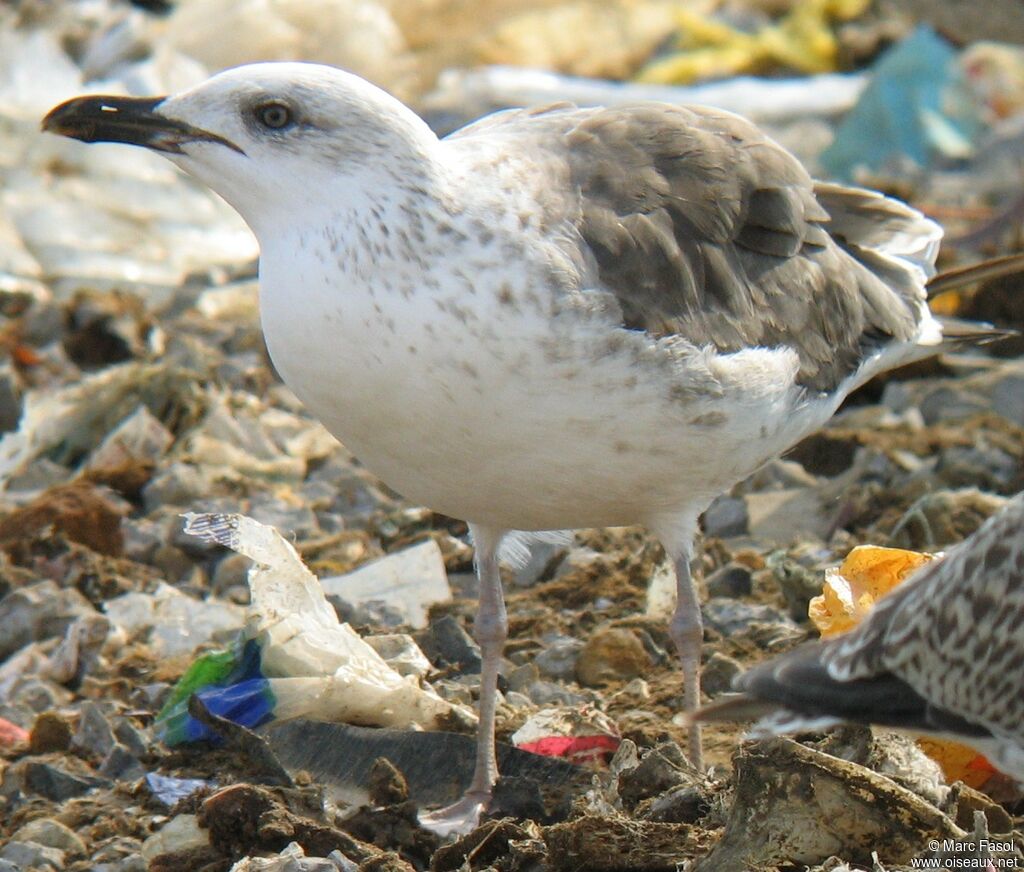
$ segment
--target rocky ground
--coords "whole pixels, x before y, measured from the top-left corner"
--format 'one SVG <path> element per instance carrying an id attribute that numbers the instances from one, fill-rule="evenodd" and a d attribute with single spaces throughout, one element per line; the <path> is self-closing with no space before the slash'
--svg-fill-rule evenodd
<path id="1" fill-rule="evenodd" d="M 465 839 L 446 844 L 416 825 L 417 807 L 454 796 L 471 763 L 471 723 L 460 715 L 473 703 L 479 655 L 468 635 L 475 607 L 471 546 L 463 523 L 402 502 L 310 418 L 273 373 L 258 326 L 254 242 L 230 210 L 155 157 L 126 149 L 90 148 L 36 133 L 41 112 L 79 87 L 80 70 L 60 49 L 61 26 L 0 33 L 6 80 L 0 122 L 0 673 L 0 872 L 8 869 L 129 870 L 576 870 L 909 869 L 917 857 L 937 857 L 949 868 L 986 868 L 978 851 L 956 853 L 971 839 L 998 842 L 993 868 L 1020 868 L 1024 806 L 1018 788 L 996 775 L 950 786 L 912 741 L 862 729 L 744 744 L 741 727 L 707 729 L 709 773 L 693 772 L 682 755 L 681 681 L 666 633 L 665 556 L 643 530 L 581 530 L 568 542 L 539 542 L 526 566 L 505 570 L 511 635 L 502 672 L 498 735 L 509 746 L 552 736 L 576 738 L 577 765 L 507 749 L 493 816 Z M 857 392 L 829 426 L 719 499 L 704 518 L 697 565 L 705 617 L 704 690 L 713 699 L 745 667 L 815 636 L 806 612 L 828 569 L 861 543 L 937 551 L 963 540 L 1024 484 L 1024 345 L 1014 338 L 892 373 Z M 261 729 L 264 741 L 193 708 L 219 739 L 170 747 L 159 739 L 155 717 L 196 655 L 229 647 L 246 618 L 248 558 L 183 530 L 185 512 L 241 513 L 281 532 L 315 574 L 328 579 L 429 541 L 413 570 L 377 563 L 369 586 L 398 578 L 394 597 L 330 598 L 338 613 L 396 669 L 432 688 L 451 710 L 452 735 L 293 721 Z M 1020 279 L 992 283 L 944 302 L 952 313 L 1024 330 Z M 973 214 L 969 182 L 935 174 L 904 192 L 963 231 Z M 410 606 L 430 580 L 431 595 L 418 612 Z M 992 238 L 988 253 L 1014 250 L 1008 240 Z"/>

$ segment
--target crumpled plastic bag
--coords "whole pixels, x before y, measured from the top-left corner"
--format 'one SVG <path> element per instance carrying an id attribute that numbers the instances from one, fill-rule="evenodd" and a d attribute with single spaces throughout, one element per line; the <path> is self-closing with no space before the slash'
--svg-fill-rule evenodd
<path id="1" fill-rule="evenodd" d="M 207 541 L 223 545 L 255 561 L 248 575 L 251 597 L 244 630 L 234 649 L 200 656 L 177 684 L 156 721 L 162 737 L 169 745 L 215 737 L 187 713 L 188 698 L 195 692 L 211 712 L 252 728 L 273 719 L 302 717 L 360 725 L 440 729 L 453 718 L 469 725 L 476 717 L 467 709 L 444 700 L 428 687 L 422 687 L 414 676 L 401 676 L 348 625 L 339 622 L 315 575 L 306 568 L 294 548 L 272 528 L 238 514 L 187 514 L 185 531 Z"/>

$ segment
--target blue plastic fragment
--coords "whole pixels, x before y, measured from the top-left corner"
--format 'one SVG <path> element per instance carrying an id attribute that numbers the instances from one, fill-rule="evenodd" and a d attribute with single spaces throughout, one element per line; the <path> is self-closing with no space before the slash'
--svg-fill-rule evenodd
<path id="1" fill-rule="evenodd" d="M 936 156 L 964 157 L 982 126 L 976 110 L 968 101 L 956 99 L 963 84 L 955 49 L 926 25 L 921 25 L 909 36 L 886 52 L 874 66 L 869 82 L 856 104 L 840 124 L 832 144 L 820 156 L 821 164 L 830 175 L 843 180 L 851 180 L 858 169 L 879 170 L 899 156 L 908 157 L 921 167 L 927 166 Z"/>
<path id="2" fill-rule="evenodd" d="M 216 744 L 221 742 L 220 738 L 188 713 L 188 700 L 194 692 L 210 712 L 252 729 L 273 719 L 275 698 L 268 681 L 261 673 L 261 650 L 256 640 L 250 639 L 232 649 L 230 663 L 225 665 L 225 652 L 206 659 L 217 663 L 213 673 L 218 676 L 217 680 L 203 686 L 195 686 L 195 669 L 190 669 L 172 692 L 171 699 L 158 716 L 156 724 L 159 736 L 166 744 L 173 746 L 187 742 L 206 741 Z"/>
<path id="3" fill-rule="evenodd" d="M 187 779 L 161 775 L 152 771 L 145 776 L 145 780 L 152 794 L 160 801 L 169 808 L 191 795 L 201 788 L 213 786 L 212 782 L 201 779 Z"/>

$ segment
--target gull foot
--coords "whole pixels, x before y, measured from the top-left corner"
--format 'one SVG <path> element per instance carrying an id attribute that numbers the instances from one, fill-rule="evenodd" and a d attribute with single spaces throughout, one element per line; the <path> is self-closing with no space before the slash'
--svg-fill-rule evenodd
<path id="1" fill-rule="evenodd" d="M 419 815 L 419 822 L 422 827 L 442 837 L 450 835 L 462 836 L 467 834 L 478 826 L 480 817 L 490 801 L 490 796 L 471 793 L 464 796 L 452 805 Z"/>

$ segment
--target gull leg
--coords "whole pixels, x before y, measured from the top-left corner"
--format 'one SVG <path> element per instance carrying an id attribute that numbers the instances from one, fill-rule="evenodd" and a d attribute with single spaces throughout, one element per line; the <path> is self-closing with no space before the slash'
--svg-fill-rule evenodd
<path id="1" fill-rule="evenodd" d="M 677 583 L 677 602 L 675 611 L 669 625 L 669 633 L 675 644 L 681 661 L 684 684 L 684 707 L 687 712 L 695 712 L 700 703 L 700 669 L 703 640 L 703 623 L 696 587 L 690 571 L 690 549 L 686 548 L 674 558 Z M 693 767 L 703 770 L 701 734 L 701 726 L 691 722 L 688 739 L 688 756 Z"/>
<path id="2" fill-rule="evenodd" d="M 480 815 L 490 801 L 493 786 L 498 776 L 495 746 L 495 716 L 498 668 L 507 636 L 507 618 L 497 557 L 498 548 L 505 532 L 470 525 L 476 552 L 476 567 L 480 583 L 479 604 L 474 626 L 474 637 L 481 650 L 481 679 L 476 756 L 473 778 L 464 796 L 454 804 L 419 817 L 423 826 L 442 835 L 468 832 L 476 826 Z"/>

